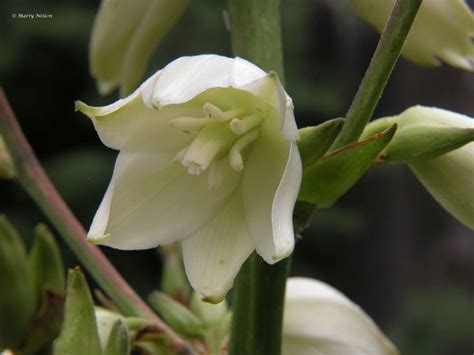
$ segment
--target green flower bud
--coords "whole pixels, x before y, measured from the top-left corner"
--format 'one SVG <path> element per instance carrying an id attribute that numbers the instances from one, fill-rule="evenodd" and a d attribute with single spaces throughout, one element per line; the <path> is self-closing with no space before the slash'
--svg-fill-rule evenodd
<path id="1" fill-rule="evenodd" d="M 26 334 L 28 326 L 33 316 L 35 307 L 33 286 L 28 268 L 27 257 L 23 242 L 17 231 L 3 215 L 0 215 L 0 326 L 0 350 L 6 348 L 16 348 L 22 343 Z"/>
<path id="2" fill-rule="evenodd" d="M 196 314 L 203 323 L 206 328 L 210 328 L 222 325 L 225 320 L 229 310 L 227 303 L 225 300 L 222 302 L 217 304 L 213 304 L 203 301 L 201 296 L 197 293 L 194 292 L 191 299 L 191 303 L 190 307 L 194 314 Z"/>
<path id="3" fill-rule="evenodd" d="M 409 166 L 418 179 L 436 200 L 450 213 L 461 222 L 474 231 L 474 143 L 470 143 L 461 148 L 436 158 L 412 164 Z"/>
<path id="4" fill-rule="evenodd" d="M 421 6 L 403 47 L 402 54 L 408 59 L 420 65 L 433 66 L 439 66 L 442 61 L 459 68 L 473 71 L 474 46 L 471 40 L 474 30 L 474 15 L 465 0 L 424 0 Z M 352 6 L 358 14 L 376 28 L 381 33 L 395 2 L 394 0 L 349 0 Z"/>
<path id="5" fill-rule="evenodd" d="M 60 335 L 55 342 L 54 347 L 54 355 L 60 355 L 64 354 L 73 355 L 81 355 L 85 354 L 92 355 L 101 355 L 102 353 L 95 317 L 93 303 L 86 280 L 78 266 L 76 268 L 69 270 L 67 281 L 67 287 L 64 320 L 61 329 Z"/>
<path id="6" fill-rule="evenodd" d="M 186 307 L 160 291 L 154 291 L 149 297 L 149 301 L 152 306 L 163 318 L 167 323 L 177 331 L 187 336 L 200 336 L 203 334 L 204 326 L 202 321 Z"/>
<path id="7" fill-rule="evenodd" d="M 90 72 L 96 78 L 99 91 L 103 96 L 113 91 L 116 87 L 120 87 L 122 96 L 127 95 L 139 85 L 145 72 L 148 61 L 159 43 L 180 17 L 188 4 L 188 0 L 141 0 L 137 1 L 119 0 L 102 0 L 95 22 L 91 36 L 90 51 Z"/>
<path id="8" fill-rule="evenodd" d="M 474 121 L 466 116 L 449 111 L 431 107 L 415 106 L 404 111 L 400 115 L 377 120 L 368 125 L 364 132 L 364 136 L 371 134 L 381 129 L 385 126 L 396 123 L 398 124 L 399 128 L 391 141 L 380 155 L 381 160 L 393 163 L 404 163 L 408 164 L 437 157 L 444 154 L 457 149 L 474 140 Z"/>
<path id="9" fill-rule="evenodd" d="M 474 229 L 474 145 L 473 140 L 474 120 L 466 116 L 445 110 L 418 106 L 405 110 L 401 115 L 374 121 L 364 130 L 364 135 L 370 134 L 381 129 L 386 125 L 397 121 L 400 127 L 395 136 L 380 157 L 385 160 L 399 162 L 406 162 L 419 180 L 435 199 L 450 213 L 469 228 Z"/>

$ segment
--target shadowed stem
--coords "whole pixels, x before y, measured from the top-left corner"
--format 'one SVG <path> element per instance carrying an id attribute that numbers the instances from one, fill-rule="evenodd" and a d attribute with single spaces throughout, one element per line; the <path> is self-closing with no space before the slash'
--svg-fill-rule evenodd
<path id="1" fill-rule="evenodd" d="M 333 150 L 350 143 L 357 141 L 367 123 L 370 119 L 381 96 L 402 49 L 403 45 L 423 0 L 397 0 L 390 16 L 386 24 L 376 49 L 367 70 L 349 109 L 345 117 L 345 123 L 339 135 L 331 148 Z"/>
<path id="2" fill-rule="evenodd" d="M 0 89 L 0 132 L 4 139 L 7 148 L 12 158 L 17 179 L 21 185 L 35 201 L 58 231 L 61 236 L 80 261 L 121 311 L 127 316 L 140 316 L 151 320 L 164 333 L 168 335 L 176 352 L 185 354 L 188 350 L 187 344 L 153 312 L 143 300 L 139 297 L 118 272 L 97 246 L 88 243 L 85 237 L 86 233 L 52 184 L 41 166 L 20 127 L 14 113 L 1 87 Z"/>
<path id="3" fill-rule="evenodd" d="M 233 316 L 229 355 L 247 355 L 268 354 L 277 355 L 281 354 L 282 323 L 285 291 L 290 259 L 282 260 L 274 265 L 267 264 L 254 252 L 245 263 L 237 276 L 233 292 L 233 300 L 232 304 Z M 234 55 L 247 59 L 267 71 L 273 71 L 277 73 L 281 82 L 283 82 L 283 62 L 279 8 L 280 0 L 229 0 L 228 4 L 231 26 L 231 36 Z"/>

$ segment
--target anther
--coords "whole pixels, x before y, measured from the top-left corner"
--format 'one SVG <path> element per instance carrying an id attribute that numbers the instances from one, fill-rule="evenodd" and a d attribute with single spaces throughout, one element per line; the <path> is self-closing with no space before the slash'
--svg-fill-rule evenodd
<path id="1" fill-rule="evenodd" d="M 206 118 L 183 117 L 177 117 L 172 119 L 168 122 L 171 127 L 174 128 L 187 132 L 193 132 L 198 131 L 208 123 L 209 123 L 210 119 Z"/>
<path id="2" fill-rule="evenodd" d="M 241 155 L 242 150 L 246 148 L 246 147 L 257 139 L 259 133 L 258 130 L 253 130 L 245 134 L 235 141 L 229 152 L 229 161 L 231 166 L 234 170 L 238 172 L 242 171 L 244 167 L 243 162 L 242 153 Z"/>
<path id="3" fill-rule="evenodd" d="M 263 119 L 261 115 L 257 114 L 254 114 L 249 116 L 242 118 L 244 119 L 235 118 L 231 120 L 230 125 L 231 130 L 237 135 L 242 135 L 256 127 L 261 123 Z"/>
<path id="4" fill-rule="evenodd" d="M 203 111 L 208 117 L 213 119 L 217 119 L 223 122 L 226 121 L 231 120 L 231 119 L 236 117 L 244 112 L 242 109 L 235 109 L 227 111 L 222 111 L 221 109 L 214 105 L 210 103 L 205 103 L 203 106 Z"/>

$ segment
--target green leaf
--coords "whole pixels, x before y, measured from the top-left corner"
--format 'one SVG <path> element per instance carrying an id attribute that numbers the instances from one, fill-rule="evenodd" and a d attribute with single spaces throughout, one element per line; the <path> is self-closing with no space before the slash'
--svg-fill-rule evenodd
<path id="1" fill-rule="evenodd" d="M 164 293 L 157 291 L 155 291 L 149 295 L 149 301 L 151 305 L 163 318 L 169 325 L 182 334 L 189 336 L 198 336 L 202 334 L 204 326 L 201 320 L 187 308 Z"/>
<path id="2" fill-rule="evenodd" d="M 130 353 L 129 336 L 127 328 L 122 320 L 118 319 L 113 325 L 105 348 L 104 355 L 126 355 Z"/>
<path id="3" fill-rule="evenodd" d="M 68 271 L 68 277 L 64 320 L 59 338 L 55 341 L 54 352 L 55 355 L 82 355 L 86 354 L 91 355 L 100 355 L 102 354 L 93 305 L 92 299 L 84 276 L 78 267 Z"/>
<path id="4" fill-rule="evenodd" d="M 40 306 L 29 328 L 26 342 L 20 350 L 20 354 L 34 354 L 49 346 L 59 334 L 64 314 L 64 303 L 65 299 L 64 295 L 56 293 L 50 289 L 46 288 L 43 293 L 43 298 L 40 304 Z"/>
<path id="5" fill-rule="evenodd" d="M 314 162 L 323 156 L 331 146 L 341 130 L 344 120 L 340 117 L 335 119 L 329 120 L 317 126 L 307 127 L 299 130 L 300 139 L 298 142 L 298 147 L 304 167 Z"/>
<path id="6" fill-rule="evenodd" d="M 35 307 L 34 294 L 31 278 L 28 267 L 26 251 L 23 243 L 18 233 L 5 216 L 0 215 L 0 321 L 0 349 L 19 347 L 24 339 L 28 325 L 33 316 Z"/>
<path id="7" fill-rule="evenodd" d="M 41 299 L 45 288 L 46 287 L 59 294 L 64 294 L 65 290 L 65 278 L 62 259 L 58 246 L 52 234 L 46 225 L 41 224 L 36 227 L 34 243 L 29 255 L 29 265 L 36 294 L 36 298 L 39 303 Z"/>
<path id="8" fill-rule="evenodd" d="M 391 140 L 396 130 L 396 125 L 393 126 L 364 140 L 340 148 L 331 152 L 312 164 L 304 168 L 301 188 L 299 196 L 299 200 L 313 203 L 320 207 L 329 207 L 355 184 L 371 165 L 379 154 Z"/>

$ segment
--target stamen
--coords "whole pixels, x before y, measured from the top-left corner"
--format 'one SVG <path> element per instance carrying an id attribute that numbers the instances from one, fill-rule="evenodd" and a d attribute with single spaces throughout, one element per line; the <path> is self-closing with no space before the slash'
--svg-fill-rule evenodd
<path id="1" fill-rule="evenodd" d="M 183 160 L 182 164 L 189 169 L 187 169 L 187 170 L 189 174 L 194 175 L 200 175 L 204 169 L 202 167 L 199 163 L 192 161 Z"/>
<path id="2" fill-rule="evenodd" d="M 235 118 L 231 120 L 230 125 L 231 130 L 237 135 L 242 135 L 247 132 L 256 127 L 262 122 L 263 118 L 261 115 L 257 114 L 253 114 L 248 116 L 243 118 L 244 119 Z"/>
<path id="3" fill-rule="evenodd" d="M 257 139 L 259 133 L 258 130 L 253 130 L 245 134 L 235 141 L 229 152 L 229 158 L 230 164 L 233 169 L 238 172 L 242 171 L 244 167 L 243 163 L 243 159 L 241 154 L 242 150 L 246 148 L 246 147 Z"/>
<path id="4" fill-rule="evenodd" d="M 177 117 L 172 119 L 168 122 L 171 127 L 174 128 L 187 132 L 193 132 L 198 131 L 208 123 L 210 122 L 210 118 L 204 118 L 184 117 Z"/>
<path id="5" fill-rule="evenodd" d="M 182 164 L 187 167 L 190 174 L 199 174 L 207 168 L 217 156 L 229 149 L 235 139 L 235 135 L 230 131 L 226 125 L 207 125 L 200 131 L 198 135 L 191 144 L 183 159 Z"/>
<path id="6" fill-rule="evenodd" d="M 236 117 L 244 112 L 242 109 L 235 109 L 227 111 L 222 111 L 221 109 L 214 105 L 210 103 L 205 103 L 203 106 L 203 111 L 209 118 L 222 120 L 222 122 L 230 120 Z"/>

